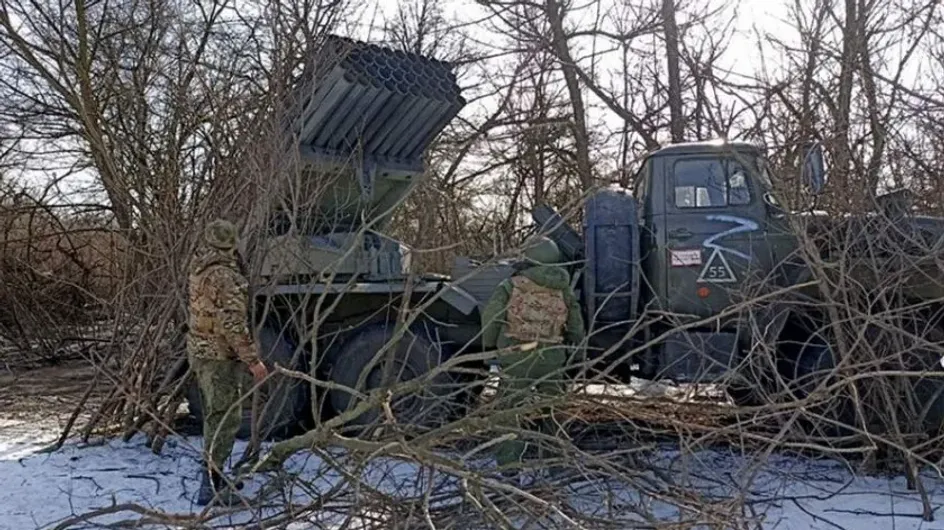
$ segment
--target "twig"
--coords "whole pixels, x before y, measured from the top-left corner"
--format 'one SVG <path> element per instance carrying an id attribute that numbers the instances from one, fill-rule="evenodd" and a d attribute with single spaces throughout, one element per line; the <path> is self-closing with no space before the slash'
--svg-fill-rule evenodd
<path id="1" fill-rule="evenodd" d="M 100 371 L 96 369 L 94 379 L 89 385 L 79 402 L 74 408 L 58 440 L 51 446 L 41 451 L 45 453 L 58 451 L 63 446 L 69 435 L 77 419 L 81 414 L 84 409 L 85 405 L 96 388 L 100 379 Z"/>

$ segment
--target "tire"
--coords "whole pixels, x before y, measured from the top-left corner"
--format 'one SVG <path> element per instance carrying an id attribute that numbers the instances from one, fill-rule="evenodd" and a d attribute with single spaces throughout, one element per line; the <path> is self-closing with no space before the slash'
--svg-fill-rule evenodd
<path id="1" fill-rule="evenodd" d="M 260 413 L 262 417 L 259 426 L 260 439 L 280 438 L 290 434 L 307 420 L 310 412 L 308 386 L 305 381 L 275 374 L 271 374 L 267 381 L 261 388 Z M 305 359 L 300 359 L 294 366 L 291 362 L 295 351 L 294 343 L 281 333 L 281 326 L 268 324 L 260 330 L 258 339 L 260 354 L 266 362 L 270 372 L 276 363 L 286 368 L 304 371 Z M 188 407 L 196 422 L 202 426 L 203 416 L 203 408 L 198 385 L 194 379 L 188 387 L 187 392 Z M 252 399 L 246 398 L 242 412 L 242 420 L 236 436 L 240 439 L 248 439 L 251 435 Z M 251 380 L 247 374 L 247 382 L 251 385 Z"/>
<path id="2" fill-rule="evenodd" d="M 900 398 L 890 404 L 882 396 L 870 397 L 875 385 L 871 380 L 860 381 L 856 386 L 861 397 L 866 424 L 872 428 L 889 429 L 889 406 L 895 406 L 898 420 L 905 423 L 897 427 L 914 434 L 919 430 L 932 436 L 937 436 L 944 421 L 944 371 L 939 363 L 940 355 L 936 350 L 905 344 L 897 356 L 893 353 L 899 349 L 895 340 L 901 340 L 899 331 L 888 332 L 870 324 L 864 329 L 865 341 L 888 359 L 882 369 L 893 371 L 901 370 L 927 372 L 919 378 L 884 377 L 882 384 L 896 385 L 891 392 Z M 812 337 L 793 328 L 792 333 L 784 332 L 778 341 L 776 365 L 777 375 L 787 383 L 788 388 L 778 388 L 767 374 L 749 373 L 745 370 L 741 375 L 752 384 L 728 387 L 728 393 L 737 404 L 751 406 L 771 404 L 771 401 L 761 398 L 762 394 L 789 393 L 787 399 L 804 399 L 826 377 L 827 384 L 835 382 L 835 376 L 829 373 L 836 365 L 833 353 L 825 338 L 820 336 Z M 835 437 L 852 436 L 860 425 L 855 403 L 848 389 L 842 389 L 828 400 L 811 407 L 810 411 L 825 416 L 841 425 L 816 425 L 813 420 L 801 419 L 800 424 L 810 435 Z M 933 344 L 944 344 L 944 332 L 939 329 L 925 329 L 916 322 L 905 322 L 901 331 L 923 337 Z M 811 342 L 802 345 L 795 339 L 805 334 Z M 782 398 L 775 401 L 782 403 Z"/>
<path id="3" fill-rule="evenodd" d="M 836 366 L 833 352 L 829 344 L 805 315 L 791 313 L 785 326 L 771 344 L 774 358 L 757 358 L 754 362 L 740 367 L 738 374 L 740 380 L 726 386 L 725 391 L 737 406 L 756 407 L 785 404 L 806 398 L 826 379 L 828 385 L 836 377 L 830 372 Z M 848 397 L 840 394 L 825 401 L 816 403 L 808 407 L 808 411 L 830 419 L 829 423 L 819 421 L 805 414 L 797 422 L 802 431 L 813 437 L 836 438 L 852 434 L 849 425 L 855 425 L 855 411 Z M 759 337 L 754 340 L 772 340 Z"/>
<path id="4" fill-rule="evenodd" d="M 828 385 L 837 382 L 834 372 L 837 365 L 834 352 L 831 345 L 825 343 L 820 336 L 820 340 L 801 345 L 794 344 L 792 349 L 788 347 L 777 348 L 783 354 L 777 359 L 778 373 L 788 384 L 787 392 L 795 399 L 806 399 L 820 385 L 824 383 Z M 823 436 L 829 438 L 837 438 L 855 435 L 852 427 L 857 427 L 857 417 L 854 403 L 847 391 L 843 389 L 828 399 L 809 407 L 809 411 L 832 421 L 828 423 L 810 418 L 802 417 L 799 421 L 800 426 L 812 436 Z"/>
<path id="5" fill-rule="evenodd" d="M 374 364 L 361 389 L 357 388 L 358 379 L 373 358 L 394 336 L 394 324 L 384 322 L 367 326 L 353 333 L 331 354 L 326 368 L 327 376 L 331 381 L 366 394 L 384 386 L 391 386 L 423 375 L 439 366 L 444 357 L 442 347 L 430 337 L 425 325 L 419 325 L 405 332 L 394 348 L 394 363 L 390 385 L 382 385 L 383 361 Z M 424 429 L 433 428 L 449 420 L 460 405 L 461 398 L 453 396 L 461 393 L 454 392 L 457 381 L 447 373 L 440 373 L 415 393 L 399 394 L 389 404 L 398 425 Z M 328 392 L 328 401 L 335 414 L 342 414 L 362 401 L 345 389 L 333 389 Z M 360 433 L 368 427 L 382 424 L 386 419 L 381 407 L 374 407 L 345 423 Z M 389 349 L 383 352 L 383 359 L 390 353 Z"/>

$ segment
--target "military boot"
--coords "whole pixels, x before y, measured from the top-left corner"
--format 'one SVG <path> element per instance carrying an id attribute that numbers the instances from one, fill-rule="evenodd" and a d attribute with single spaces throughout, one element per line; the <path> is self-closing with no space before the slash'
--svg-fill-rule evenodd
<path id="1" fill-rule="evenodd" d="M 201 469 L 201 481 L 197 497 L 197 504 L 204 507 L 216 498 L 217 502 L 222 505 L 228 506 L 232 506 L 240 502 L 239 495 L 231 489 L 222 476 L 216 472 L 208 473 L 206 469 Z"/>
<path id="2" fill-rule="evenodd" d="M 198 505 L 203 506 L 207 505 L 213 498 L 215 494 L 214 487 L 210 480 L 209 475 L 206 469 L 202 469 L 199 471 L 200 479 L 200 485 L 198 491 L 196 502 Z"/>

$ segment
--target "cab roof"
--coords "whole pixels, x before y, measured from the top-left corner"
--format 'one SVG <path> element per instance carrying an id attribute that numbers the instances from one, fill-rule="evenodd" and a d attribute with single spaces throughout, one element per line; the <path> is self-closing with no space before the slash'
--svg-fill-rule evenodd
<path id="1" fill-rule="evenodd" d="M 755 144 L 748 142 L 738 141 L 732 142 L 725 139 L 718 139 L 714 140 L 678 143 L 668 145 L 650 152 L 648 156 L 655 156 L 675 154 L 690 154 L 710 152 L 739 151 L 753 151 L 761 153 L 763 148 Z"/>

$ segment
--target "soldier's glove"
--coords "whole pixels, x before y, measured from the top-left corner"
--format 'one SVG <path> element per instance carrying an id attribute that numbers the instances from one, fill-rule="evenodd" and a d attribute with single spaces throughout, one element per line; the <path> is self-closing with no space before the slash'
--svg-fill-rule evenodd
<path id="1" fill-rule="evenodd" d="M 258 360 L 249 365 L 249 369 L 252 374 L 255 383 L 258 384 L 262 383 L 268 375 L 268 371 L 266 365 L 260 360 Z"/>

